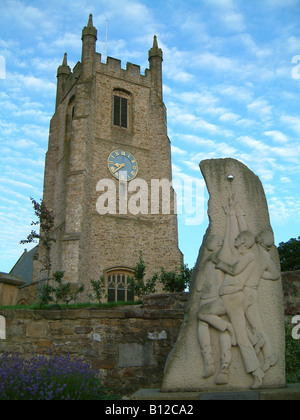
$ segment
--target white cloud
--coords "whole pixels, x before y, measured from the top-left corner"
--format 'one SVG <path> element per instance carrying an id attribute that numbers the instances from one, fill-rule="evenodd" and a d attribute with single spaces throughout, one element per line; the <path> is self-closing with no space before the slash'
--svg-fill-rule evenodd
<path id="1" fill-rule="evenodd" d="M 244 18 L 242 14 L 233 11 L 229 11 L 223 15 L 222 19 L 224 23 L 227 27 L 233 31 L 237 32 L 241 32 L 245 30 L 246 30 L 246 26 Z"/>
<path id="2" fill-rule="evenodd" d="M 260 98 L 258 98 L 251 103 L 247 105 L 248 110 L 259 116 L 262 120 L 267 120 L 271 118 L 272 114 L 272 106 L 270 105 L 269 104 L 267 100 Z"/>
<path id="3" fill-rule="evenodd" d="M 57 17 L 53 11 L 50 15 L 46 8 L 31 6 L 33 5 L 26 5 L 23 1 L 15 0 L 3 0 L 0 6 L 1 15 L 4 20 L 11 22 L 17 27 L 27 31 L 33 31 L 31 30 L 39 31 L 39 34 L 44 33 L 48 34 L 56 32 L 57 28 Z"/>
<path id="4" fill-rule="evenodd" d="M 253 95 L 252 91 L 244 86 L 232 85 L 227 86 L 221 85 L 222 86 L 217 86 L 218 91 L 222 94 L 228 96 L 231 100 L 238 101 L 246 102 L 246 103 L 250 102 L 253 96 Z"/>
<path id="5" fill-rule="evenodd" d="M 26 75 L 19 73 L 11 73 L 13 74 L 7 73 L 7 82 L 10 83 L 10 88 L 17 88 L 18 90 L 25 89 L 33 90 L 46 93 L 50 91 L 54 94 L 56 90 L 56 84 L 55 84 L 47 79 L 43 78 L 39 78 L 33 75 Z"/>
<path id="6" fill-rule="evenodd" d="M 184 150 L 180 149 L 180 148 L 173 145 L 171 145 L 172 154 L 182 156 L 184 156 L 188 153 Z"/>
<path id="7" fill-rule="evenodd" d="M 213 71 L 224 72 L 233 72 L 239 69 L 238 63 L 234 60 L 225 56 L 219 55 L 218 55 L 209 51 L 201 53 L 194 57 L 192 63 L 196 66 L 204 67 L 209 68 Z"/>
<path id="8" fill-rule="evenodd" d="M 280 180 L 280 182 L 286 184 L 290 184 L 292 182 L 290 178 L 286 177 L 281 177 Z"/>
<path id="9" fill-rule="evenodd" d="M 280 143 L 287 143 L 288 141 L 288 139 L 286 135 L 279 131 L 266 131 L 268 132 L 264 132 L 264 135 L 271 137 L 275 142 Z"/>
<path id="10" fill-rule="evenodd" d="M 198 173 L 199 173 L 199 164 L 196 163 L 190 160 L 186 160 L 182 162 L 189 168 L 189 169 Z"/>
<path id="11" fill-rule="evenodd" d="M 225 112 L 224 114 L 220 116 L 220 121 L 225 122 L 235 122 L 239 120 L 240 118 L 240 116 L 234 113 L 230 112 Z"/>
<path id="12" fill-rule="evenodd" d="M 269 200 L 269 208 L 270 212 L 271 220 L 279 226 L 283 226 L 295 220 L 299 219 L 300 215 L 300 202 L 299 198 L 291 197 L 271 197 Z"/>
<path id="13" fill-rule="evenodd" d="M 205 120 L 201 117 L 197 115 L 191 113 L 189 110 L 174 104 L 175 103 L 168 103 L 168 117 L 171 122 L 172 119 L 173 123 L 184 125 L 195 130 L 203 130 L 211 134 L 220 135 L 227 137 L 232 136 L 232 132 L 229 130 Z"/>
<path id="14" fill-rule="evenodd" d="M 287 125 L 287 127 L 293 130 L 298 134 L 300 134 L 300 118 L 298 117 L 293 116 L 289 115 L 284 115 L 281 117 L 281 121 L 285 124 Z"/>
<path id="15" fill-rule="evenodd" d="M 258 152 L 260 159 L 264 160 L 272 158 L 281 158 L 281 159 L 293 162 L 299 162 L 300 147 L 299 143 L 298 145 L 293 144 L 280 147 L 276 146 L 277 147 L 271 147 L 263 142 L 259 140 L 252 138 L 248 136 L 242 136 L 238 138 L 242 143 L 254 151 Z"/>

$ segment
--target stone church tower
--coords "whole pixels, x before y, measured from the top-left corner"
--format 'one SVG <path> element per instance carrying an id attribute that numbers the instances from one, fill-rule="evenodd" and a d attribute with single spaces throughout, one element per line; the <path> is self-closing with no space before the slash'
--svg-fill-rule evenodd
<path id="1" fill-rule="evenodd" d="M 178 267 L 183 259 L 178 246 L 177 217 L 174 211 L 175 194 L 169 183 L 172 181 L 170 143 L 167 133 L 166 111 L 162 95 L 162 50 L 158 48 L 156 36 L 149 52 L 150 68 L 141 76 L 139 66 L 127 62 L 126 69 L 122 69 L 120 60 L 108 57 L 106 64 L 101 61 L 101 54 L 96 52 L 97 31 L 90 14 L 88 25 L 82 30 L 82 56 L 72 72 L 67 63 L 67 54 L 57 72 L 57 86 L 56 109 L 50 124 L 49 144 L 46 159 L 44 185 L 44 201 L 55 217 L 55 243 L 52 248 L 52 271 L 64 270 L 65 280 L 74 283 L 85 283 L 88 292 L 89 280 L 105 276 L 109 300 L 120 300 L 133 299 L 127 288 L 127 279 L 138 261 L 141 250 L 147 269 L 148 278 L 163 267 L 168 271 Z"/>

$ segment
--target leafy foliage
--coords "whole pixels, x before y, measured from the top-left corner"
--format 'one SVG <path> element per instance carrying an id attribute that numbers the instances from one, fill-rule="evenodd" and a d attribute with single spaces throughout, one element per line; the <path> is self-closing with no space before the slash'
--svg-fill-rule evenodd
<path id="1" fill-rule="evenodd" d="M 185 291 L 188 287 L 190 283 L 192 274 L 192 270 L 188 268 L 188 266 L 182 263 L 180 267 L 175 268 L 175 270 L 170 272 L 166 272 L 164 268 L 161 268 L 161 272 L 159 280 L 164 286 L 163 291 L 171 293 L 176 293 Z"/>
<path id="2" fill-rule="evenodd" d="M 287 242 L 286 243 L 282 242 L 279 244 L 278 249 L 279 254 L 280 258 L 281 267 L 282 271 L 291 271 L 300 270 L 300 237 L 299 235 L 298 239 L 292 238 Z"/>
<path id="3" fill-rule="evenodd" d="M 102 275 L 99 280 L 95 280 L 91 279 L 90 281 L 92 288 L 93 292 L 94 293 L 89 295 L 89 298 L 92 299 L 95 297 L 99 304 L 100 306 L 102 299 L 106 297 L 105 283 L 105 279 L 103 275 Z"/>
<path id="4" fill-rule="evenodd" d="M 52 234 L 53 229 L 54 225 L 54 217 L 50 211 L 47 208 L 43 200 L 39 203 L 31 197 L 30 199 L 32 202 L 34 208 L 34 212 L 38 219 L 38 221 L 32 221 L 31 226 L 35 226 L 40 225 L 39 233 L 34 230 L 32 230 L 25 240 L 20 241 L 21 244 L 34 243 L 39 243 L 39 244 L 44 252 L 38 252 L 35 257 L 37 259 L 41 258 L 42 265 L 47 274 L 48 281 L 50 277 L 51 265 L 51 255 L 50 255 L 52 244 L 56 241 Z"/>
<path id="5" fill-rule="evenodd" d="M 47 284 L 40 288 L 39 293 L 39 298 L 38 298 L 40 306 L 47 305 L 51 302 L 58 304 L 62 302 L 68 306 L 71 301 L 75 302 L 80 294 L 84 291 L 84 285 L 80 285 L 75 291 L 72 291 L 72 285 L 70 282 L 66 283 L 63 283 L 64 271 L 57 271 L 53 273 L 53 281 L 57 284 L 55 288 L 55 286 L 51 286 Z"/>
<path id="6" fill-rule="evenodd" d="M 74 291 L 72 291 L 72 285 L 70 282 L 66 283 L 63 283 L 64 272 L 62 271 L 56 271 L 53 275 L 53 280 L 56 282 L 58 286 L 54 288 L 53 292 L 54 292 L 55 299 L 56 303 L 62 302 L 66 304 L 68 308 L 68 304 L 72 301 L 76 301 L 80 293 L 81 294 L 84 290 L 84 285 L 79 285 L 79 287 Z"/>
<path id="7" fill-rule="evenodd" d="M 146 266 L 141 251 L 140 253 L 139 261 L 136 265 L 134 272 L 134 277 L 128 279 L 131 291 L 133 291 L 136 296 L 141 297 L 148 294 L 157 292 L 156 291 L 155 287 L 158 282 L 162 283 L 163 287 L 163 291 L 171 293 L 176 293 L 185 291 L 188 287 L 190 283 L 192 275 L 192 270 L 188 268 L 188 266 L 182 263 L 180 267 L 175 268 L 175 270 L 168 272 L 162 267 L 160 274 L 156 273 L 153 277 L 145 282 L 144 278 L 146 270 Z"/>
<path id="8" fill-rule="evenodd" d="M 146 270 L 146 266 L 141 252 L 140 253 L 139 261 L 138 261 L 134 270 L 134 277 L 129 277 L 128 280 L 129 288 L 136 296 L 141 297 L 148 294 L 155 293 L 156 291 L 155 286 L 157 281 L 158 275 L 156 274 L 150 279 L 146 281 L 144 279 Z"/>

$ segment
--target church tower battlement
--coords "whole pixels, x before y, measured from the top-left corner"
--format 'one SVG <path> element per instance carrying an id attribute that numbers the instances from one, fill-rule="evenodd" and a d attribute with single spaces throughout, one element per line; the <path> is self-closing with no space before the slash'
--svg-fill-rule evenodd
<path id="1" fill-rule="evenodd" d="M 166 108 L 163 102 L 162 68 L 163 56 L 155 35 L 149 54 L 149 69 L 142 75 L 139 66 L 129 63 L 122 69 L 120 60 L 108 56 L 106 64 L 101 62 L 101 54 L 96 51 L 97 31 L 90 14 L 87 26 L 82 30 L 82 55 L 72 72 L 68 65 L 66 53 L 57 72 L 57 92 L 55 112 L 50 122 L 49 143 L 46 158 L 44 182 L 44 201 L 55 217 L 54 233 L 56 240 L 52 248 L 52 271 L 64 270 L 66 281 L 86 284 L 88 292 L 89 280 L 105 276 L 109 300 L 127 300 L 132 298 L 127 287 L 127 277 L 132 274 L 141 251 L 147 268 L 147 276 L 151 276 L 163 267 L 170 271 L 181 265 L 182 255 L 178 247 L 177 216 L 174 211 L 176 198 L 172 186 L 171 151 L 167 130 Z M 166 211 L 162 200 L 169 195 L 170 211 Z M 155 191 L 159 198 L 153 201 Z M 169 191 L 162 186 L 169 184 Z"/>
<path id="2" fill-rule="evenodd" d="M 91 78 L 97 72 L 102 73 L 130 81 L 129 82 L 143 84 L 149 87 L 156 87 L 158 96 L 162 99 L 162 68 L 163 54 L 162 50 L 158 47 L 157 36 L 154 35 L 153 46 L 149 51 L 149 57 L 150 69 L 146 69 L 144 76 L 141 72 L 140 66 L 129 62 L 126 63 L 126 69 L 121 69 L 121 60 L 111 57 L 107 57 L 106 63 L 101 62 L 101 53 L 96 53 L 97 30 L 93 25 L 92 15 L 90 15 L 88 25 L 82 30 L 82 51 L 81 62 L 77 63 L 72 72 L 67 63 L 67 53 L 64 54 L 62 65 L 58 67 L 57 76 L 57 107 L 80 77 L 84 80 Z"/>

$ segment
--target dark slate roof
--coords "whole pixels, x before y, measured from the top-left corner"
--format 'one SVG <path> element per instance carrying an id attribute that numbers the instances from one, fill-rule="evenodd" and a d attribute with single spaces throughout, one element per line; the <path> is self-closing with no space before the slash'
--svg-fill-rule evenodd
<path id="1" fill-rule="evenodd" d="M 33 280 L 33 268 L 34 256 L 38 250 L 38 246 L 35 247 L 29 251 L 25 250 L 24 252 L 11 270 L 9 274 L 16 276 L 22 277 L 24 280 L 26 285 L 31 284 Z"/>

